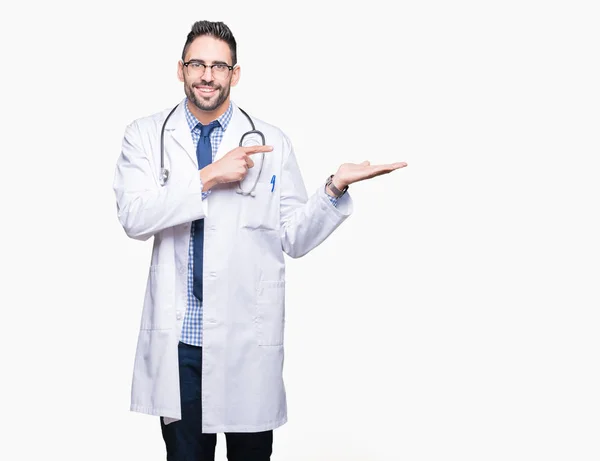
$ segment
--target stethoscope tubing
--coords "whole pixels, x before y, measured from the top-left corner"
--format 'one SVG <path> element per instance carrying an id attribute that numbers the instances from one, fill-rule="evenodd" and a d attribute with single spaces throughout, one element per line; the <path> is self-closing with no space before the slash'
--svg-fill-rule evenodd
<path id="1" fill-rule="evenodd" d="M 179 105 L 178 103 L 169 113 L 162 125 L 160 140 L 160 171 L 159 182 L 164 186 L 168 180 L 170 174 L 169 170 L 164 167 L 164 133 L 167 122 Z M 251 117 L 243 109 L 238 107 L 238 108 L 245 116 L 250 124 L 252 129 L 244 133 L 241 137 L 239 144 L 242 147 L 245 137 L 253 134 L 258 135 L 261 139 L 262 145 L 266 145 L 266 140 L 264 135 L 261 131 L 257 130 Z M 255 196 L 254 190 L 262 172 L 262 169 L 264 161 L 264 152 L 263 155 L 258 175 L 252 188 L 248 193 L 242 190 L 241 185 L 238 184 L 238 188 L 236 192 L 240 194 Z"/>

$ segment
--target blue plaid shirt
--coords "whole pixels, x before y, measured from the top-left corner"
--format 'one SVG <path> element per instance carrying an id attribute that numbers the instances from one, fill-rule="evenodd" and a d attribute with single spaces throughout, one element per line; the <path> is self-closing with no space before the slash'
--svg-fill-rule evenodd
<path id="1" fill-rule="evenodd" d="M 193 254 L 194 248 L 193 244 L 195 227 L 192 222 L 188 259 L 187 305 L 187 308 L 183 323 L 180 341 L 189 344 L 198 346 L 202 346 L 202 310 L 200 302 L 193 293 Z M 213 162 L 217 152 L 225 131 L 230 123 L 233 112 L 233 105 L 230 103 L 226 111 L 217 119 L 221 125 L 213 129 L 210 135 Z M 190 129 L 195 150 L 200 137 L 201 130 L 198 126 L 199 122 L 196 118 L 190 111 L 186 99 L 184 104 L 186 120 Z M 337 207 L 337 199 L 330 197 L 330 201 Z M 202 193 L 203 200 L 207 197 L 210 191 Z"/>

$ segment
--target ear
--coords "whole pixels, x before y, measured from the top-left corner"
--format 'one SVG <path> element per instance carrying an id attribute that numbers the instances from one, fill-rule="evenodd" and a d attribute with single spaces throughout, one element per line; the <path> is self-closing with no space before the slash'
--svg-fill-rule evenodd
<path id="1" fill-rule="evenodd" d="M 184 78 L 183 71 L 184 73 L 183 65 L 183 61 L 179 60 L 181 61 L 178 61 L 178 67 L 177 72 L 178 78 L 180 82 L 184 82 Z"/>
<path id="2" fill-rule="evenodd" d="M 233 86 L 237 85 L 241 75 L 241 70 L 240 66 L 236 66 L 233 70 L 233 74 L 231 80 L 231 86 Z"/>

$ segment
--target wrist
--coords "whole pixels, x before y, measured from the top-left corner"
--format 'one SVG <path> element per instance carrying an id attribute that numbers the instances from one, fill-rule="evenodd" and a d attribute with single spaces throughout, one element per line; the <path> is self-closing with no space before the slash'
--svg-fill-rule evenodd
<path id="1" fill-rule="evenodd" d="M 337 175 L 334 174 L 332 178 L 332 184 L 340 191 L 346 188 L 346 187 L 350 185 L 346 183 L 341 180 L 340 179 Z"/>
<path id="2" fill-rule="evenodd" d="M 327 180 L 325 190 L 327 194 L 335 198 L 339 198 L 344 195 L 348 188 L 348 186 L 344 184 L 344 181 L 340 181 L 337 177 L 337 183 L 339 183 L 341 187 L 338 186 L 335 181 L 335 175 L 331 175 Z"/>
<path id="3" fill-rule="evenodd" d="M 218 182 L 214 169 L 214 165 L 211 163 L 199 171 L 200 177 L 203 187 L 202 191 L 205 192 L 215 186 Z"/>

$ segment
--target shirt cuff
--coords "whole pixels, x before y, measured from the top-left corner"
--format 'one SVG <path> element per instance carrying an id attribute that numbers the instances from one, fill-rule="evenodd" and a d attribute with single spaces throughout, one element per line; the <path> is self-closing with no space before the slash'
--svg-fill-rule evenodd
<path id="1" fill-rule="evenodd" d="M 327 193 L 326 188 L 327 190 L 327 186 L 325 184 L 324 188 L 324 192 L 325 194 L 333 205 L 335 206 L 333 207 L 337 207 L 338 202 L 338 198 L 337 197 L 333 197 Z"/>
<path id="2" fill-rule="evenodd" d="M 205 192 L 202 192 L 202 198 L 203 200 L 207 198 L 211 191 L 212 190 L 209 190 Z M 202 191 L 203 187 L 203 184 L 201 178 L 200 180 L 200 188 Z"/>

